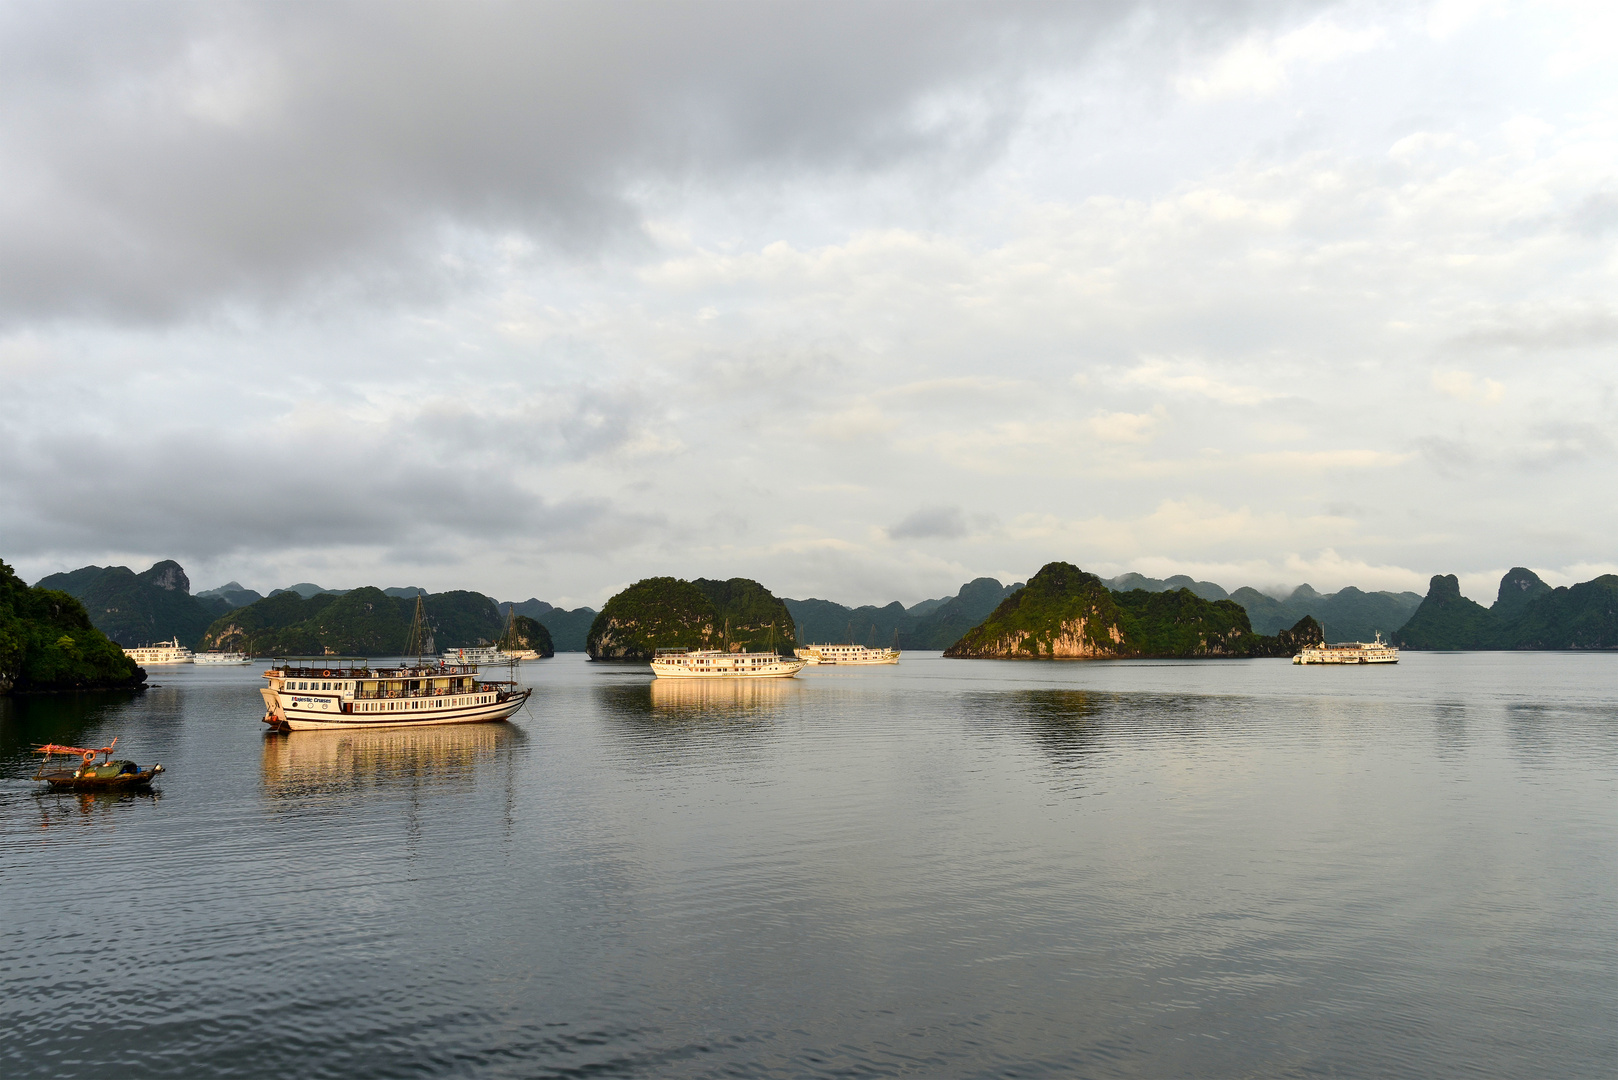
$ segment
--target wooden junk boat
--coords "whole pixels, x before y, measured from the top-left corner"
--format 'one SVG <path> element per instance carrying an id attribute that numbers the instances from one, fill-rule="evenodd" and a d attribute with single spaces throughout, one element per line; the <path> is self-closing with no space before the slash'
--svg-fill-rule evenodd
<path id="1" fill-rule="evenodd" d="M 121 791 L 147 788 L 164 767 L 155 763 L 151 768 L 143 770 L 133 761 L 110 758 L 117 741 L 116 737 L 111 744 L 101 748 L 84 748 L 50 744 L 38 748 L 35 752 L 45 755 L 33 779 L 47 781 L 54 789 L 80 791 Z M 52 768 L 52 757 L 57 754 L 80 757 L 77 765 L 66 765 Z"/>

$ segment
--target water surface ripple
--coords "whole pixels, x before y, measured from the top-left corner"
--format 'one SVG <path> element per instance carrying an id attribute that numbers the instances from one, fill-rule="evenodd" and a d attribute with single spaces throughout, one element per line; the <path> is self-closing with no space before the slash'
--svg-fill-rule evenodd
<path id="1" fill-rule="evenodd" d="M 147 694 L 0 700 L 0 1076 L 252 1076 L 1091 1077 L 1612 1075 L 1618 1039 L 1618 655 L 1410 655 L 1391 671 L 1297 669 L 1285 663 L 970 663 L 911 653 L 898 668 L 810 670 L 793 682 L 722 686 L 653 683 L 644 669 L 587 665 L 575 654 L 524 666 L 536 696 L 514 723 L 388 733 L 263 735 L 256 669 L 161 671 Z M 42 794 L 27 777 L 35 742 L 103 743 L 116 735 L 132 757 L 168 767 L 156 795 L 115 798 Z"/>

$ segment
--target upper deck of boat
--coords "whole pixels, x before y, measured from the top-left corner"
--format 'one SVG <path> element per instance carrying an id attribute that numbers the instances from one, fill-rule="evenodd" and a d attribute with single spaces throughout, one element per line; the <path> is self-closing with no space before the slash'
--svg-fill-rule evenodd
<path id="1" fill-rule="evenodd" d="M 437 661 L 388 667 L 382 666 L 373 668 L 368 659 L 358 658 L 278 658 L 264 674 L 267 678 L 310 679 L 402 679 L 443 678 L 478 674 L 479 665 L 474 663 L 446 663 Z"/>

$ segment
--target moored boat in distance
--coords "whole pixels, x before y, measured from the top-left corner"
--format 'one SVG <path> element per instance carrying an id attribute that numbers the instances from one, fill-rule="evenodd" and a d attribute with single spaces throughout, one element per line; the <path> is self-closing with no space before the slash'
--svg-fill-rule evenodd
<path id="1" fill-rule="evenodd" d="M 175 639 L 165 642 L 133 647 L 123 647 L 123 652 L 142 667 L 177 664 L 192 663 L 195 655 Z"/>
<path id="2" fill-rule="evenodd" d="M 250 663 L 251 659 L 245 652 L 216 652 L 203 652 L 194 654 L 193 662 L 198 665 L 244 665 Z"/>
<path id="3" fill-rule="evenodd" d="M 477 646 L 445 650 L 441 658 L 446 664 L 470 664 L 475 665 L 499 663 L 509 658 L 502 655 L 499 649 L 493 646 Z"/>
<path id="4" fill-rule="evenodd" d="M 797 657 L 809 665 L 874 665 L 895 664 L 899 663 L 900 651 L 897 647 L 876 649 L 863 645 L 839 644 L 820 644 L 801 647 L 794 650 Z"/>
<path id="5" fill-rule="evenodd" d="M 278 731 L 415 727 L 505 720 L 522 707 L 532 690 L 518 687 L 514 681 L 478 680 L 476 665 L 419 660 L 392 667 L 371 667 L 368 660 L 316 657 L 282 659 L 262 676 L 269 682 L 260 691 L 267 708 L 263 721 Z"/>
<path id="6" fill-rule="evenodd" d="M 689 651 L 683 648 L 659 648 L 650 664 L 655 676 L 662 678 L 733 679 L 740 678 L 792 678 L 805 666 L 805 660 L 785 658 L 774 652 L 730 652 L 718 650 Z"/>
<path id="7" fill-rule="evenodd" d="M 1398 651 L 1396 647 L 1383 642 L 1378 631 L 1372 643 L 1357 642 L 1344 642 L 1304 647 L 1293 659 L 1293 664 L 1394 664 L 1398 662 Z"/>

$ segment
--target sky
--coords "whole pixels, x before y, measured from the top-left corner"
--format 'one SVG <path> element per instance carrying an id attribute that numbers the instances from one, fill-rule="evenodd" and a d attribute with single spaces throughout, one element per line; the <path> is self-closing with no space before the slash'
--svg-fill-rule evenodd
<path id="1" fill-rule="evenodd" d="M 1560 585 L 1618 569 L 1618 249 L 1618 10 L 1612 4 L 1200 2 L 1184 3 L 2 4 L 0 20 L 0 555 L 28 580 L 80 566 L 180 560 L 197 590 L 220 584 L 414 585 L 593 607 L 642 576 L 755 577 L 778 595 L 867 604 L 945 596 L 978 575 L 1021 581 L 1055 558 L 1102 573 L 1190 574 L 1228 587 L 1414 589 L 1447 572 L 1484 603 L 1516 564 Z"/>

